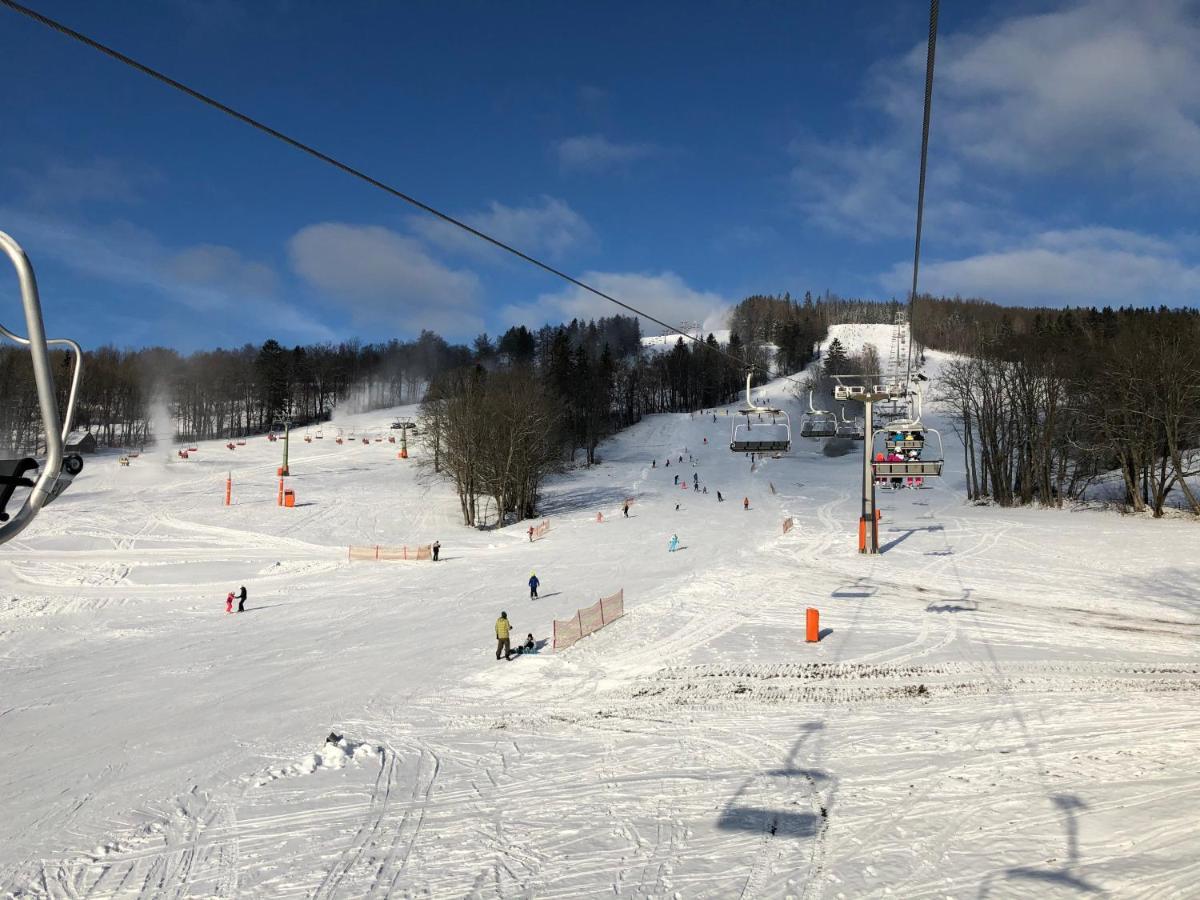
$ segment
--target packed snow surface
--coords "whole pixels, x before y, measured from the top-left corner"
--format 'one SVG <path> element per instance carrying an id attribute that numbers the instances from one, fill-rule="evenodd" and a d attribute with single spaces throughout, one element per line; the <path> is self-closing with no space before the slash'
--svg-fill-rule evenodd
<path id="1" fill-rule="evenodd" d="M 1194 522 L 1134 519 L 1100 511 L 978 508 L 962 500 L 961 449 L 947 440 L 946 476 L 925 490 L 882 494 L 881 555 L 857 554 L 860 455 L 825 458 L 820 443 L 798 439 L 789 456 L 751 463 L 728 450 L 731 416 L 654 415 L 601 447 L 602 464 L 556 477 L 543 500 L 550 533 L 531 544 L 524 523 L 499 530 L 464 529 L 451 487 L 433 478 L 384 439 L 396 410 L 356 416 L 291 439 L 293 509 L 275 506 L 280 445 L 258 436 L 232 451 L 208 441 L 187 462 L 150 451 L 121 468 L 114 455 L 93 457 L 72 488 L 0 556 L 0 895 L 47 897 L 956 897 L 1193 896 L 1200 879 L 1200 781 L 1195 772 L 1200 729 L 1200 619 Z M 623 587 L 627 615 L 567 650 L 496 661 L 494 621 L 506 609 L 516 638 L 551 639 L 552 623 Z M 441 562 L 348 561 L 348 545 L 411 545 L 441 540 Z M 805 608 L 820 610 L 821 642 L 805 643 Z M 225 595 L 246 584 L 247 612 L 225 614 Z M 769 392 L 800 421 L 800 407 L 778 383 Z M 528 599 L 529 572 L 541 578 L 540 600 Z M 706 493 L 673 486 L 698 474 Z M 234 504 L 222 505 L 230 472 Z"/>

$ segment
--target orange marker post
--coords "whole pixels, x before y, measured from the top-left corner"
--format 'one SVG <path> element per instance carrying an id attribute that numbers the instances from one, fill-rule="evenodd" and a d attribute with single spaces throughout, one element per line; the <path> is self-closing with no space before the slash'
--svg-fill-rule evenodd
<path id="1" fill-rule="evenodd" d="M 231 506 L 231 490 L 232 486 L 231 471 L 227 477 L 225 493 L 225 506 Z"/>
<path id="2" fill-rule="evenodd" d="M 819 611 L 814 608 L 808 608 L 806 614 L 806 642 L 819 642 Z"/>
<path id="3" fill-rule="evenodd" d="M 280 476 L 279 483 L 277 505 L 281 507 L 284 505 L 284 478 Z"/>

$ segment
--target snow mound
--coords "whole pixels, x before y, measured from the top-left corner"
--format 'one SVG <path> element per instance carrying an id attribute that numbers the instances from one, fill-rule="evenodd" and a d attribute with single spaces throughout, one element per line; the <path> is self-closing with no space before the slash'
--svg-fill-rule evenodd
<path id="1" fill-rule="evenodd" d="M 278 779 L 311 774 L 320 769 L 342 769 L 350 762 L 360 763 L 364 760 L 378 756 L 382 751 L 381 747 L 343 737 L 336 743 L 326 742 L 321 749 L 286 767 L 272 768 L 257 782 L 260 787 Z"/>

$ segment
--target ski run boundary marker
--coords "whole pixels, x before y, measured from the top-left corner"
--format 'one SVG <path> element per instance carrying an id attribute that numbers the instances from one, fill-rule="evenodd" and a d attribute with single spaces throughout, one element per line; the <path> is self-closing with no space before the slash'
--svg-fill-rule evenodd
<path id="1" fill-rule="evenodd" d="M 553 647 L 555 651 L 569 648 L 584 637 L 594 633 L 624 615 L 624 593 L 622 588 L 612 595 L 601 599 L 591 606 L 578 610 L 575 616 L 566 620 L 555 620 L 553 624 Z"/>
<path id="2" fill-rule="evenodd" d="M 348 551 L 348 560 L 363 560 L 386 561 L 400 560 L 411 561 L 432 560 L 432 545 L 422 545 L 414 547 L 387 547 L 376 545 L 374 546 L 349 546 Z"/>

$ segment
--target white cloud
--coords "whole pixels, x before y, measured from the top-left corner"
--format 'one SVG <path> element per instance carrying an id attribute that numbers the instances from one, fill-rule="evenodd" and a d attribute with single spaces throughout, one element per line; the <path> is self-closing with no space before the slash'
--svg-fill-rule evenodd
<path id="1" fill-rule="evenodd" d="M 141 199 L 146 189 L 162 181 L 162 176 L 154 169 L 134 168 L 111 159 L 98 158 L 86 162 L 78 163 L 61 160 L 49 160 L 36 171 L 19 167 L 11 167 L 8 172 L 24 191 L 26 204 L 35 208 L 74 207 L 85 203 L 104 202 L 125 204 L 136 203 Z"/>
<path id="2" fill-rule="evenodd" d="M 595 235 L 585 219 L 562 200 L 543 195 L 535 202 L 525 206 L 510 207 L 494 201 L 485 210 L 461 215 L 462 221 L 524 252 L 559 259 L 571 252 L 585 247 L 594 242 Z M 410 227 L 428 241 L 443 249 L 493 261 L 508 257 L 503 252 L 457 227 L 430 216 L 415 216 L 410 219 Z"/>
<path id="3" fill-rule="evenodd" d="M 926 201 L 925 235 L 936 240 L 992 248 L 1040 228 L 1017 210 L 1017 204 L 1037 198 L 1018 179 L 1056 175 L 1088 178 L 1116 185 L 1136 181 L 1148 189 L 1178 193 L 1181 179 L 1200 175 L 1200 26 L 1195 3 L 1182 0 L 1130 4 L 1121 0 L 1084 0 L 1055 13 L 1013 15 L 975 33 L 946 33 L 939 38 Z M 926 48 L 923 40 L 900 60 L 886 60 L 871 68 L 863 98 L 864 106 L 884 113 L 871 141 L 804 141 L 793 148 L 797 161 L 790 176 L 799 206 L 816 224 L 836 233 L 867 240 L 910 237 L 914 229 Z"/>
<path id="4" fill-rule="evenodd" d="M 335 336 L 328 327 L 277 297 L 277 278 L 270 266 L 246 259 L 233 248 L 207 244 L 177 250 L 164 246 L 152 233 L 124 221 L 105 225 L 76 225 L 62 219 L 10 208 L 0 208 L 0 218 L 20 239 L 35 265 L 44 255 L 84 275 L 114 284 L 151 290 L 164 299 L 205 315 L 241 316 L 256 324 L 270 324 L 279 338 L 305 341 L 330 339 Z"/>
<path id="5" fill-rule="evenodd" d="M 723 328 L 728 300 L 718 294 L 691 288 L 677 274 L 668 271 L 657 274 L 596 272 L 588 271 L 580 279 L 598 289 L 671 325 L 686 321 L 701 321 L 707 329 Z M 501 310 L 500 317 L 506 324 L 540 325 L 549 322 L 567 322 L 574 318 L 587 319 L 630 313 L 613 303 L 575 286 L 570 286 L 561 291 L 541 295 L 533 303 L 509 306 Z M 656 328 L 643 319 L 643 327 Z"/>
<path id="6" fill-rule="evenodd" d="M 477 305 L 481 285 L 472 271 L 450 269 L 431 257 L 417 240 L 382 227 L 329 222 L 307 226 L 289 240 L 288 249 L 292 267 L 309 284 L 346 307 L 357 324 L 385 324 L 412 331 L 425 326 L 449 336 L 477 333 L 482 324 Z"/>
<path id="7" fill-rule="evenodd" d="M 1124 0 L 1088 0 L 1052 14 L 1016 16 L 980 35 L 952 35 L 940 46 L 934 116 L 943 118 L 946 143 L 963 155 L 983 163 L 1025 171 L 1060 171 L 1067 167 L 1106 174 L 1119 169 L 1141 177 L 1200 174 L 1200 32 L 1195 3 L 1178 0 L 1159 0 L 1153 3 L 1129 3 Z M 923 84 L 924 47 L 918 47 L 908 56 L 904 84 Z M 913 116 L 914 107 L 906 105 L 895 113 Z"/>
<path id="8" fill-rule="evenodd" d="M 986 298 L 1002 304 L 1062 305 L 1191 305 L 1200 294 L 1200 268 L 1185 259 L 1178 246 L 1159 238 L 1108 227 L 1041 232 L 1028 242 L 959 259 L 922 262 L 920 291 L 936 294 Z M 906 294 L 911 280 L 911 262 L 898 263 L 880 279 L 882 285 L 900 296 Z"/>
<path id="9" fill-rule="evenodd" d="M 642 142 L 621 143 L 612 141 L 601 134 L 571 136 L 556 142 L 554 148 L 561 168 L 566 171 L 600 172 L 627 166 L 635 162 L 661 154 L 663 149 L 652 143 Z"/>
<path id="10" fill-rule="evenodd" d="M 239 253 L 231 248 L 217 245 L 203 244 L 182 250 L 169 259 L 166 264 L 167 270 L 181 281 L 196 285 L 221 287 L 232 293 L 241 292 L 261 296 L 275 295 L 279 287 L 276 272 L 265 264 L 243 259 Z"/>

